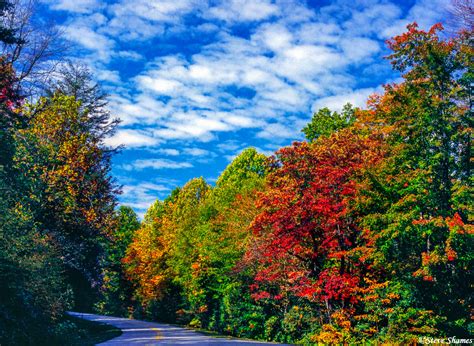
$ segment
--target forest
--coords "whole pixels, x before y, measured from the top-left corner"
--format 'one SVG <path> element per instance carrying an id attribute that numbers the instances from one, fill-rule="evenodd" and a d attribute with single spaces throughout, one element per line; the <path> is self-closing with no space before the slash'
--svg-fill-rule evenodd
<path id="1" fill-rule="evenodd" d="M 118 123 L 107 110 L 107 100 L 88 70 L 68 64 L 37 98 L 28 96 L 36 75 L 22 76 L 8 52 L 0 60 L 0 344 L 37 344 L 37 340 L 49 340 L 49 344 L 64 344 L 77 327 L 65 317 L 65 311 L 92 311 L 104 314 L 176 323 L 238 337 L 299 344 L 416 343 L 421 337 L 468 337 L 474 334 L 473 309 L 474 257 L 472 153 L 473 32 L 469 28 L 448 36 L 440 23 L 425 32 L 415 23 L 386 43 L 391 51 L 386 63 L 403 76 L 399 82 L 385 85 L 383 92 L 370 96 L 364 109 L 346 104 L 340 112 L 325 108 L 318 110 L 302 131 L 307 139 L 282 148 L 269 158 L 252 147 L 244 150 L 229 164 L 213 185 L 199 177 L 172 191 L 165 200 L 156 200 L 141 221 L 132 208 L 118 205 L 119 187 L 111 173 L 113 155 L 123 148 L 108 147 L 103 141 L 114 132 Z M 23 45 L 21 34 L 5 26 L 0 29 L 0 42 L 14 48 Z M 1 2 L 3 14 L 9 3 Z"/>

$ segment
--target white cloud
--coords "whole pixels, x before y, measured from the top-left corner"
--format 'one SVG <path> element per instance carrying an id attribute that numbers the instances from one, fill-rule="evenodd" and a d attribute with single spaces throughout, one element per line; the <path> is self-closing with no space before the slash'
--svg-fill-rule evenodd
<path id="1" fill-rule="evenodd" d="M 380 30 L 390 25 L 401 16 L 402 12 L 399 7 L 392 3 L 380 3 L 375 3 L 365 7 L 360 10 L 354 11 L 352 13 L 352 18 L 342 24 L 347 35 L 347 31 L 354 34 L 354 36 L 375 34 L 376 35 L 380 33 Z"/>
<path id="2" fill-rule="evenodd" d="M 202 141 L 209 141 L 212 137 L 212 132 L 217 131 L 228 131 L 232 128 L 224 122 L 216 119 L 203 117 L 191 112 L 189 113 L 174 114 L 174 121 L 166 124 L 167 128 L 158 129 L 154 131 L 155 136 L 159 138 L 170 139 L 184 139 L 189 138 L 198 139 Z"/>
<path id="3" fill-rule="evenodd" d="M 447 0 L 417 0 L 414 6 L 410 10 L 408 16 L 408 20 L 411 22 L 416 21 L 420 26 L 422 28 L 426 30 L 436 23 L 440 21 L 445 21 L 447 17 L 447 13 L 452 2 Z"/>
<path id="4" fill-rule="evenodd" d="M 273 90 L 267 91 L 262 93 L 262 97 L 271 100 L 269 101 L 277 102 L 283 104 L 288 104 L 292 106 L 297 106 L 301 107 L 306 103 L 307 99 L 303 93 L 299 92 L 297 88 L 286 87 L 288 88 L 284 88 L 277 90 Z"/>
<path id="5" fill-rule="evenodd" d="M 169 187 L 162 185 L 155 184 L 151 183 L 142 183 L 137 186 L 138 185 L 126 185 L 122 187 L 122 193 L 128 195 L 139 193 L 142 191 L 159 191 L 157 192 L 165 191 L 169 191 Z"/>
<path id="6" fill-rule="evenodd" d="M 327 22 L 308 22 L 302 24 L 297 30 L 297 35 L 300 41 L 305 44 L 336 44 L 344 33 L 340 26 L 335 23 Z"/>
<path id="7" fill-rule="evenodd" d="M 174 55 L 161 57 L 149 63 L 147 69 L 134 79 L 141 93 L 129 100 L 121 99 L 117 108 L 125 116 L 124 123 L 129 124 L 146 122 L 150 124 L 157 123 L 160 127 L 150 128 L 155 138 L 166 140 L 197 139 L 203 142 L 213 140 L 215 132 L 228 132 L 244 128 L 261 127 L 267 122 L 261 118 L 272 118 L 277 120 L 287 112 L 309 112 L 309 104 L 311 99 L 317 96 L 330 94 L 340 89 L 347 90 L 348 78 L 330 72 L 345 69 L 354 60 L 365 58 L 376 53 L 379 48 L 369 39 L 359 38 L 361 43 L 373 45 L 358 55 L 352 52 L 353 58 L 347 57 L 349 53 L 330 46 L 294 43 L 289 30 L 280 24 L 267 26 L 247 40 L 224 34 L 221 41 L 203 47 L 200 52 L 187 59 L 182 56 Z M 265 49 L 257 44 L 263 41 L 267 42 L 268 49 L 274 49 L 276 54 L 273 58 L 264 56 Z M 155 95 L 171 96 L 171 99 L 154 100 L 155 107 L 147 107 Z M 249 97 L 240 95 L 238 90 L 245 90 L 251 93 Z M 277 39 L 278 33 L 288 33 L 287 38 Z M 206 108 L 202 110 L 189 110 L 193 108 Z M 264 138 L 272 139 L 272 135 Z"/>
<path id="8" fill-rule="evenodd" d="M 189 168 L 194 166 L 190 163 L 186 162 L 181 162 L 164 159 L 145 159 L 141 160 L 136 160 L 129 164 L 122 165 L 122 169 L 129 171 L 134 170 L 153 169 L 157 170 L 164 169 L 176 169 Z"/>
<path id="9" fill-rule="evenodd" d="M 127 28 L 138 33 L 141 29 L 135 30 L 135 19 L 151 25 L 161 25 L 180 26 L 184 16 L 192 11 L 195 15 L 207 18 L 218 18 L 235 24 L 240 21 L 264 21 L 261 25 L 256 26 L 249 38 L 238 37 L 223 29 L 212 43 L 201 46 L 195 54 L 188 56 L 173 54 L 160 56 L 146 64 L 145 70 L 130 79 L 131 94 L 126 89 L 111 96 L 112 111 L 123 119 L 122 126 L 139 125 L 153 141 L 198 140 L 202 142 L 214 140 L 217 132 L 228 132 L 248 128 L 264 128 L 267 123 L 281 124 L 281 119 L 289 115 L 306 114 L 310 112 L 310 104 L 315 98 L 323 99 L 347 90 L 357 84 L 347 71 L 352 65 L 363 64 L 379 53 L 380 49 L 379 43 L 368 37 L 346 35 L 348 30 L 363 19 L 376 20 L 378 14 L 389 11 L 391 6 L 382 6 L 355 12 L 342 24 L 329 23 L 327 17 L 316 17 L 314 12 L 297 3 L 272 3 L 268 1 L 248 2 L 235 1 L 223 2 L 208 10 L 205 2 L 181 0 L 174 1 L 150 2 L 140 0 L 135 3 L 120 3 L 109 7 L 108 34 L 121 41 L 124 31 L 114 31 L 114 20 L 124 19 L 128 23 Z M 107 40 L 105 27 L 76 39 L 90 49 L 95 49 L 95 34 L 98 41 L 103 40 L 105 45 L 113 48 L 116 44 Z M 100 78 L 112 83 L 119 83 L 121 76 L 115 71 L 105 69 L 97 73 Z M 109 55 L 138 61 L 142 55 L 136 50 L 121 50 Z M 147 146 L 149 142 L 140 136 L 127 139 L 131 146 Z M 281 132 L 277 137 L 268 135 L 273 131 L 271 127 L 259 135 L 270 140 L 281 137 L 289 131 Z M 207 33 L 219 30 L 213 23 L 209 22 L 200 25 L 196 30 L 203 30 L 202 26 L 207 25 Z M 89 20 L 95 27 L 104 19 L 98 18 Z M 281 17 L 279 15 L 290 8 L 294 10 Z M 270 17 L 279 19 L 270 23 L 264 22 Z M 395 13 L 392 17 L 398 16 L 398 8 L 392 7 Z M 297 16 L 302 23 L 296 21 Z"/>
<path id="10" fill-rule="evenodd" d="M 163 102 L 154 98 L 153 95 L 141 94 L 133 98 L 116 94 L 109 97 L 110 103 L 109 105 L 113 113 L 121 118 L 123 126 L 128 126 L 132 124 L 145 124 L 143 125 L 155 124 L 160 121 L 172 111 Z"/>
<path id="11" fill-rule="evenodd" d="M 274 67 L 276 72 L 290 79 L 301 78 L 315 78 L 323 72 L 333 70 L 339 68 L 344 69 L 349 63 L 349 58 L 342 54 L 331 47 L 319 45 L 296 45 L 284 51 L 282 55 L 277 58 Z"/>
<path id="12" fill-rule="evenodd" d="M 293 36 L 290 32 L 286 26 L 279 24 L 272 24 L 268 25 L 265 25 L 260 29 L 252 36 L 252 40 L 259 43 L 264 45 L 270 49 L 274 51 L 280 51 L 289 47 L 293 40 Z"/>
<path id="13" fill-rule="evenodd" d="M 164 195 L 168 194 L 171 189 L 171 186 L 166 184 L 142 183 L 134 184 L 131 182 L 122 187 L 121 204 L 130 206 L 136 210 L 138 215 L 142 218 L 147 209 L 159 198 L 163 198 Z"/>
<path id="14" fill-rule="evenodd" d="M 84 48 L 95 52 L 96 59 L 108 62 L 113 51 L 115 44 L 113 40 L 109 38 L 104 35 L 100 34 L 93 30 L 93 28 L 86 26 L 85 27 L 86 23 L 77 22 L 63 28 L 65 38 L 69 40 L 77 43 Z"/>
<path id="15" fill-rule="evenodd" d="M 406 26 L 415 21 L 422 29 L 427 30 L 433 25 L 438 22 L 444 22 L 448 16 L 450 2 L 446 0 L 417 0 L 413 6 L 410 9 L 406 17 L 393 21 L 388 25 L 382 29 L 379 35 L 382 38 L 387 39 L 400 34 L 406 30 Z"/>
<path id="16" fill-rule="evenodd" d="M 354 106 L 364 108 L 366 104 L 368 97 L 374 93 L 381 90 L 378 88 L 364 88 L 360 89 L 318 99 L 312 106 L 312 111 L 315 112 L 322 108 L 326 107 L 332 110 L 340 111 L 346 103 L 350 103 Z"/>
<path id="17" fill-rule="evenodd" d="M 254 0 L 250 1 L 246 0 L 226 0 L 220 5 L 212 7 L 205 13 L 205 17 L 210 18 L 217 19 L 229 22 L 250 21 L 259 21 L 275 15 L 279 14 L 280 8 L 268 0 Z"/>
<path id="18" fill-rule="evenodd" d="M 142 18 L 130 14 L 126 15 L 122 15 L 111 18 L 106 27 L 101 30 L 105 31 L 109 34 L 117 38 L 117 40 L 128 42 L 139 41 L 144 41 L 160 35 L 164 35 L 165 27 L 163 24 L 150 22 Z M 128 25 L 122 25 L 125 21 Z"/>
<path id="19" fill-rule="evenodd" d="M 138 0 L 132 1 L 123 0 L 115 5 L 110 6 L 110 10 L 115 16 L 134 15 L 151 21 L 164 22 L 175 22 L 180 16 L 189 12 L 197 5 L 198 1 L 188 0 Z"/>
<path id="20" fill-rule="evenodd" d="M 95 0 L 41 0 L 43 2 L 50 5 L 52 9 L 77 13 L 90 13 L 94 11 L 103 7 L 103 3 L 99 1 Z"/>
<path id="21" fill-rule="evenodd" d="M 80 44 L 87 49 L 99 51 L 106 50 L 110 50 L 114 45 L 113 41 L 104 36 L 97 33 L 86 27 L 73 26 L 66 28 L 65 33 L 67 39 L 74 41 Z"/>
<path id="22" fill-rule="evenodd" d="M 98 81 L 106 82 L 116 84 L 120 83 L 121 81 L 120 75 L 118 71 L 110 70 L 103 68 L 99 67 L 96 71 L 95 75 Z"/>
<path id="23" fill-rule="evenodd" d="M 153 150 L 154 153 L 157 153 L 162 154 L 168 156 L 176 156 L 180 155 L 180 151 L 176 149 L 168 148 L 164 148 L 166 149 L 161 149 Z"/>
<path id="24" fill-rule="evenodd" d="M 360 63 L 366 63 L 371 60 L 373 56 L 380 51 L 380 46 L 378 42 L 372 39 L 361 37 L 351 37 L 349 38 L 343 38 L 340 43 L 340 44 L 345 55 L 352 61 Z"/>
<path id="25" fill-rule="evenodd" d="M 137 79 L 138 84 L 144 89 L 147 89 L 155 92 L 159 94 L 169 95 L 173 95 L 177 93 L 182 84 L 174 80 L 161 78 L 153 78 L 149 76 L 139 76 Z"/>
<path id="26" fill-rule="evenodd" d="M 221 142 L 216 145 L 217 148 L 222 152 L 231 151 L 235 151 L 240 148 L 242 148 L 246 146 L 246 143 L 242 143 L 235 140 L 226 140 L 228 141 Z"/>
<path id="27" fill-rule="evenodd" d="M 136 61 L 143 60 L 144 58 L 144 56 L 135 51 L 125 50 L 126 51 L 121 51 L 117 52 L 114 56 L 115 57 L 126 60 Z"/>
<path id="28" fill-rule="evenodd" d="M 247 128 L 256 127 L 260 125 L 259 121 L 248 116 L 239 115 L 231 114 L 225 114 L 224 112 L 224 116 L 223 120 L 230 125 L 236 128 Z"/>
<path id="29" fill-rule="evenodd" d="M 201 7 L 205 6 L 205 2 L 198 0 L 136 0 L 132 1 L 126 0 L 122 0 L 109 6 L 108 10 L 111 15 L 111 19 L 107 26 L 104 30 L 115 36 L 118 40 L 125 41 L 144 41 L 163 34 L 168 26 L 168 30 L 176 29 L 181 24 L 183 17 L 193 11 L 198 11 Z"/>
<path id="30" fill-rule="evenodd" d="M 187 154 L 193 156 L 210 156 L 213 154 L 209 151 L 204 149 L 196 148 L 186 148 L 182 151 Z"/>
<path id="31" fill-rule="evenodd" d="M 159 139 L 153 137 L 141 130 L 119 129 L 116 134 L 111 137 L 106 139 L 106 144 L 113 147 L 116 147 L 123 144 L 126 148 L 140 147 L 147 146 L 153 146 L 159 143 Z"/>
<path id="32" fill-rule="evenodd" d="M 257 135 L 257 137 L 267 139 L 273 139 L 292 138 L 296 138 L 296 132 L 294 127 L 283 124 L 277 123 L 273 123 L 265 126 Z"/>

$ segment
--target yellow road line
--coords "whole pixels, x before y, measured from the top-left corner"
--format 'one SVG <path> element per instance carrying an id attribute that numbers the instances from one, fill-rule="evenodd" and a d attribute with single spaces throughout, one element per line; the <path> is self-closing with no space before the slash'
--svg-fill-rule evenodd
<path id="1" fill-rule="evenodd" d="M 162 339 L 161 332 L 160 334 L 160 329 L 156 328 L 150 328 L 153 330 L 158 334 L 155 337 L 156 340 L 158 340 Z"/>

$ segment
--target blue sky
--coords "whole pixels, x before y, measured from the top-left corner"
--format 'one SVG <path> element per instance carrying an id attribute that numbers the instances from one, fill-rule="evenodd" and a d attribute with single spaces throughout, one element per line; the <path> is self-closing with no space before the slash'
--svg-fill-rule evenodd
<path id="1" fill-rule="evenodd" d="M 113 173 L 123 188 L 122 203 L 132 206 L 141 216 L 156 198 L 165 198 L 173 187 L 182 185 L 191 178 L 202 176 L 212 184 L 223 169 L 242 149 L 251 146 L 268 155 L 280 147 L 302 139 L 301 131 L 315 110 L 325 106 L 338 110 L 347 102 L 364 107 L 367 96 L 380 90 L 382 84 L 395 81 L 399 78 L 382 57 L 388 55 L 384 41 L 403 31 L 407 23 L 416 21 L 425 29 L 446 17 L 447 0 L 418 0 L 394 1 L 372 0 L 308 1 L 296 0 L 133 0 L 104 1 L 94 0 L 40 0 L 42 16 L 53 18 L 71 44 L 70 58 L 87 64 L 110 96 L 110 110 L 123 121 L 116 135 L 107 142 L 112 145 L 124 144 L 127 148 L 115 158 Z"/>

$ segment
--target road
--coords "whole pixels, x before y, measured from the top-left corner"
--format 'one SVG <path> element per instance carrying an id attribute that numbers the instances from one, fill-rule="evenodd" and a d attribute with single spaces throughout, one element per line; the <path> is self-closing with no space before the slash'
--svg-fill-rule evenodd
<path id="1" fill-rule="evenodd" d="M 100 322 L 112 325 L 122 330 L 122 335 L 100 344 L 105 346 L 130 345 L 210 345 L 214 346 L 219 345 L 231 346 L 230 345 L 254 346 L 269 345 L 278 345 L 274 343 L 262 342 L 223 337 L 211 337 L 186 328 L 178 327 L 173 325 L 121 318 L 91 314 L 83 313 L 69 312 L 70 315 L 92 321 Z"/>

